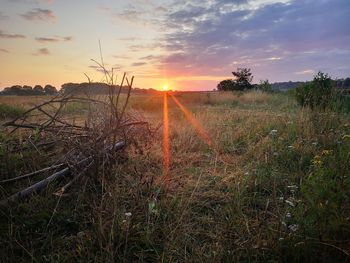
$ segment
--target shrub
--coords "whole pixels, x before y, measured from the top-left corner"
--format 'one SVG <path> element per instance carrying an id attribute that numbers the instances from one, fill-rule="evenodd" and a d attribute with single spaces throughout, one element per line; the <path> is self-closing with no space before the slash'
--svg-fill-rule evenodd
<path id="1" fill-rule="evenodd" d="M 321 72 L 318 73 L 311 82 L 301 85 L 296 88 L 296 98 L 299 104 L 304 107 L 309 107 L 312 109 L 320 109 L 324 110 L 331 107 L 334 100 L 336 96 L 336 91 L 333 85 L 333 82 L 329 75 Z"/>
<path id="2" fill-rule="evenodd" d="M 259 85 L 257 86 L 258 90 L 260 90 L 264 92 L 268 92 L 269 93 L 273 91 L 272 86 L 267 79 L 265 80 L 261 80 Z"/>

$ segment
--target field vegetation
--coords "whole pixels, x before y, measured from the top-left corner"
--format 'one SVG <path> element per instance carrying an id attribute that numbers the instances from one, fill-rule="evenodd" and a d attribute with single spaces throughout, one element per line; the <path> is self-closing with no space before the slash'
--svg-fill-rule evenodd
<path id="1" fill-rule="evenodd" d="M 244 92 L 193 92 L 168 94 L 170 158 L 169 179 L 164 183 L 162 132 L 164 93 L 131 96 L 127 109 L 150 123 L 156 130 L 152 138 L 145 143 L 128 147 L 125 151 L 125 156 L 118 166 L 113 165 L 106 169 L 92 169 L 87 175 L 103 178 L 99 183 L 88 181 L 76 186 L 67 194 L 60 196 L 52 194 L 58 188 L 53 184 L 46 190 L 28 200 L 1 208 L 0 225 L 0 261 L 9 262 L 349 262 L 350 244 L 350 118 L 348 113 L 327 108 L 316 110 L 298 103 L 293 94 L 252 90 Z M 12 149 L 13 141 L 23 140 L 23 134 L 10 134 L 0 131 L 0 181 L 45 167 L 56 158 L 48 152 L 39 152 L 31 147 Z M 47 96 L 14 99 L 0 96 L 2 122 L 17 116 L 5 107 L 22 111 L 41 100 L 47 100 Z M 40 178 L 39 176 L 9 185 L 1 185 L 0 195 L 2 199 Z M 83 122 L 82 113 L 88 110 L 84 104 L 77 103 L 64 109 L 64 113 Z M 188 120 L 192 118 L 198 121 L 201 129 L 210 137 L 200 136 L 198 127 Z M 171 97 L 175 98 L 191 113 L 189 118 Z M 123 93 L 121 100 L 127 99 Z"/>

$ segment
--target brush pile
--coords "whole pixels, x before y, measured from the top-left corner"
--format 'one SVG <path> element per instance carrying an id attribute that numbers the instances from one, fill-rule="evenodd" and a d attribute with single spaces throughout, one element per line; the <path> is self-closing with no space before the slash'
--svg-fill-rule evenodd
<path id="1" fill-rule="evenodd" d="M 0 181 L 1 186 L 29 178 L 39 174 L 51 171 L 49 176 L 12 195 L 0 202 L 1 205 L 6 205 L 19 199 L 24 199 L 44 189 L 51 183 L 64 179 L 65 184 L 60 187 L 56 194 L 63 195 L 68 188 L 80 181 L 88 179 L 87 174 L 90 169 L 96 171 L 107 166 L 117 165 L 123 158 L 125 147 L 136 142 L 140 138 L 144 138 L 152 134 L 148 123 L 134 113 L 127 113 L 126 110 L 132 89 L 133 77 L 129 80 L 125 73 L 119 86 L 113 85 L 114 75 L 110 76 L 108 72 L 104 73 L 111 80 L 109 94 L 97 97 L 88 94 L 78 95 L 69 95 L 59 94 L 50 100 L 29 109 L 21 116 L 4 124 L 7 132 L 21 134 L 25 139 L 11 149 L 15 151 L 28 147 L 33 148 L 38 153 L 51 151 L 52 161 L 46 168 L 20 176 Z M 121 96 L 121 90 L 125 85 L 128 89 L 127 95 Z"/>

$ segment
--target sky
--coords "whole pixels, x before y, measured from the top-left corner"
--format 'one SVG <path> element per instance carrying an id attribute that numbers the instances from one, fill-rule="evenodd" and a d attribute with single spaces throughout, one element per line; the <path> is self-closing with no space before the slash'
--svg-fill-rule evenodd
<path id="1" fill-rule="evenodd" d="M 100 51 L 101 47 L 103 61 L 107 69 L 115 69 L 118 83 L 124 71 L 130 76 L 135 76 L 134 87 L 160 89 L 166 83 L 171 89 L 184 90 L 213 90 L 219 81 L 232 77 L 231 72 L 242 67 L 250 68 L 254 76 L 253 82 L 267 79 L 271 82 L 309 80 L 319 71 L 327 72 L 334 78 L 342 78 L 350 76 L 350 0 L 139 0 L 4 0 L 0 0 L 0 89 L 13 85 L 42 85 L 51 84 L 59 88 L 65 82 L 87 82 L 86 73 L 92 81 L 103 81 L 101 70 L 91 59 L 101 61 Z"/>

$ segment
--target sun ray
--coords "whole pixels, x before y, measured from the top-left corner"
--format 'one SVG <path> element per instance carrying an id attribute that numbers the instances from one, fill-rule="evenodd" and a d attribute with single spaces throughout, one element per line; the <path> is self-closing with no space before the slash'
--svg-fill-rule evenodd
<path id="1" fill-rule="evenodd" d="M 174 101 L 177 105 L 182 111 L 187 119 L 195 129 L 200 138 L 206 143 L 209 147 L 214 148 L 214 145 L 210 136 L 208 133 L 202 126 L 195 118 L 191 112 L 185 108 L 185 106 L 181 104 L 181 103 L 172 93 L 171 96 Z"/>
<path id="2" fill-rule="evenodd" d="M 168 108 L 168 101 L 167 92 L 164 92 L 163 111 L 163 169 L 164 181 L 167 182 L 169 181 L 170 158 L 170 154 L 169 135 L 169 127 Z"/>

